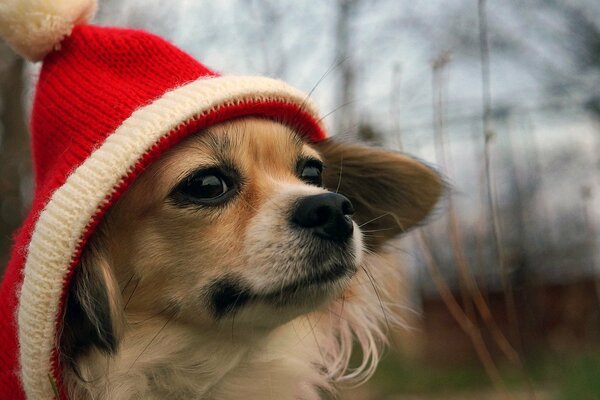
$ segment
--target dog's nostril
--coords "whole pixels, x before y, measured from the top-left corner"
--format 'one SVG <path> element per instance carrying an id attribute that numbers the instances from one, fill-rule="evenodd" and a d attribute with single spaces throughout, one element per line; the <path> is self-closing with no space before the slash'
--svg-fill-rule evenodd
<path id="1" fill-rule="evenodd" d="M 344 197 L 345 200 L 342 205 L 342 211 L 344 215 L 353 215 L 355 211 L 352 204 L 348 199 Z"/>
<path id="2" fill-rule="evenodd" d="M 354 210 L 352 204 L 345 196 L 334 193 L 325 193 L 322 194 L 304 197 L 297 204 L 292 216 L 292 223 L 296 226 L 303 228 L 312 230 L 315 234 L 323 238 L 327 239 L 343 241 L 351 237 L 353 230 L 353 223 L 349 216 L 353 214 Z"/>
<path id="3" fill-rule="evenodd" d="M 323 205 L 318 207 L 309 213 L 309 217 L 307 221 L 312 226 L 318 226 L 328 221 L 331 217 L 332 212 L 331 208 L 327 205 Z"/>

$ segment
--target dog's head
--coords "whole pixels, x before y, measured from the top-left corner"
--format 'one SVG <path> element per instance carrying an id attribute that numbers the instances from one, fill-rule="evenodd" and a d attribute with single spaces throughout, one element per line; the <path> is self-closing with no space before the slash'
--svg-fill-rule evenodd
<path id="1" fill-rule="evenodd" d="M 271 121 L 246 118 L 218 125 L 177 145 L 147 169 L 110 212 L 87 247 L 70 291 L 63 340 L 66 355 L 75 357 L 92 345 L 110 352 L 115 350 L 126 321 L 139 321 L 158 314 L 207 330 L 229 325 L 234 317 L 236 326 L 248 326 L 254 332 L 272 328 L 339 297 L 352 280 L 366 251 L 377 251 L 386 241 L 416 225 L 428 214 L 440 195 L 443 186 L 437 174 L 421 163 L 399 154 L 352 144 L 336 143 L 330 140 L 315 144 L 306 144 L 295 131 Z M 369 233 L 361 234 L 362 224 Z"/>

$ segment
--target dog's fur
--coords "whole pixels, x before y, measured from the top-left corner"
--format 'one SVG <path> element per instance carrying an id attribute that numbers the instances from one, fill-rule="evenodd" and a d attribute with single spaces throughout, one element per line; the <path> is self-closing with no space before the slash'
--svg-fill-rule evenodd
<path id="1" fill-rule="evenodd" d="M 294 131 L 273 121 L 245 118 L 215 126 L 180 143 L 149 167 L 113 207 L 87 245 L 69 293 L 61 342 L 61 360 L 67 391 L 72 399 L 304 399 L 319 399 L 321 391 L 333 391 L 336 383 L 365 379 L 374 372 L 385 337 L 386 319 L 393 319 L 387 288 L 394 282 L 395 267 L 379 256 L 388 240 L 421 222 L 435 204 L 443 188 L 437 174 L 421 163 L 400 154 L 329 140 L 315 144 L 305 144 Z M 289 214 L 300 198 L 328 191 L 343 193 L 352 201 L 355 210 L 353 239 L 344 244 L 333 244 L 290 227 Z M 173 193 L 190 172 L 218 164 L 237 172 L 235 194 L 224 204 L 212 207 L 178 202 Z M 307 184 L 298 177 L 297 160 L 307 157 L 324 161 L 323 188 Z M 328 282 L 306 281 L 307 271 L 329 269 L 342 265 L 343 273 Z M 361 347 L 362 363 L 352 370 L 348 367 L 354 341 Z"/>

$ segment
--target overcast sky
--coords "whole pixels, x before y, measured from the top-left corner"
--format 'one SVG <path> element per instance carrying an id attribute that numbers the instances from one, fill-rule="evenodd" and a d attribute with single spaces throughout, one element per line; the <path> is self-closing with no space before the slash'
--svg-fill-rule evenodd
<path id="1" fill-rule="evenodd" d="M 112 25 L 132 25 L 145 28 L 167 38 L 213 68 L 225 73 L 246 74 L 264 74 L 279 77 L 307 91 L 320 81 L 313 94 L 325 115 L 339 107 L 333 94 L 337 77 L 335 68 L 321 81 L 322 76 L 336 63 L 334 36 L 337 1 L 283 1 L 227 0 L 218 1 L 172 0 L 166 9 L 164 2 L 153 0 L 101 1 L 100 23 Z M 394 66 L 399 65 L 399 105 L 402 112 L 402 125 L 407 129 L 429 124 L 431 117 L 431 62 L 442 54 L 448 53 L 451 59 L 446 72 L 448 88 L 447 94 L 450 117 L 475 116 L 481 111 L 481 78 L 479 54 L 477 0 L 457 0 L 399 1 L 395 0 L 362 0 L 351 22 L 352 63 L 356 65 L 358 80 L 357 110 L 366 118 L 375 119 L 387 128 L 384 120 L 389 120 Z M 551 7 L 536 7 L 534 1 L 516 6 L 509 1 L 488 1 L 487 11 L 491 46 L 491 85 L 495 105 L 524 105 L 535 108 L 550 100 L 544 87 L 563 85 L 577 90 L 577 82 L 573 77 L 573 61 L 567 51 L 568 21 L 561 12 L 553 12 Z M 580 1 L 592 18 L 596 18 L 598 9 L 594 1 Z M 583 76 L 581 81 L 598 83 L 597 76 Z"/>
<path id="2" fill-rule="evenodd" d="M 508 120 L 496 124 L 498 139 L 492 148 L 498 201 L 510 200 L 513 189 L 505 155 L 506 149 L 512 149 L 517 167 L 526 171 L 536 168 L 543 170 L 535 202 L 543 200 L 554 216 L 567 206 L 569 214 L 581 212 L 581 187 L 592 187 L 594 210 L 600 209 L 597 174 L 598 146 L 598 127 L 580 105 L 600 87 L 599 69 L 582 68 L 586 57 L 579 47 L 583 39 L 580 27 L 600 27 L 600 2 L 591 0 L 507 2 L 503 0 L 488 0 L 486 9 L 490 46 L 491 89 L 494 108 L 511 110 Z M 430 0 L 424 1 L 362 0 L 350 22 L 352 52 L 344 62 L 352 62 L 357 72 L 357 94 L 353 105 L 358 115 L 386 133 L 386 145 L 394 147 L 399 126 L 405 150 L 436 164 L 432 131 L 432 62 L 446 53 L 450 61 L 444 71 L 443 87 L 446 124 L 452 166 L 445 170 L 457 194 L 465 223 L 476 224 L 481 203 L 479 184 L 482 170 L 482 89 L 478 12 L 476 0 Z M 335 96 L 339 69 L 335 54 L 335 27 L 338 1 L 172 0 L 167 3 L 156 0 L 101 0 L 97 24 L 140 27 L 165 37 L 210 67 L 226 74 L 260 74 L 280 78 L 312 94 L 331 128 L 333 119 L 344 109 Z M 556 159 L 564 160 L 565 165 L 556 167 Z M 533 215 L 542 209 L 534 203 Z M 397 97 L 397 109 L 393 105 L 393 92 Z M 537 219 L 549 218 L 540 214 Z"/>

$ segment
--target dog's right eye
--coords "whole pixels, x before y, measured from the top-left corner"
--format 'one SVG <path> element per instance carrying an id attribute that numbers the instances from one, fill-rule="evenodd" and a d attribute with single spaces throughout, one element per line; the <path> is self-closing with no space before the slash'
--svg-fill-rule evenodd
<path id="1" fill-rule="evenodd" d="M 323 165 L 320 160 L 312 159 L 301 160 L 299 167 L 299 174 L 301 179 L 307 183 L 313 185 L 318 186 L 322 186 L 322 175 Z"/>
<path id="2" fill-rule="evenodd" d="M 185 205 L 189 204 L 212 205 L 222 204 L 234 194 L 234 179 L 229 175 L 217 168 L 212 168 L 207 170 L 199 171 L 193 173 L 182 181 L 173 191 L 170 197 L 179 204 Z"/>

